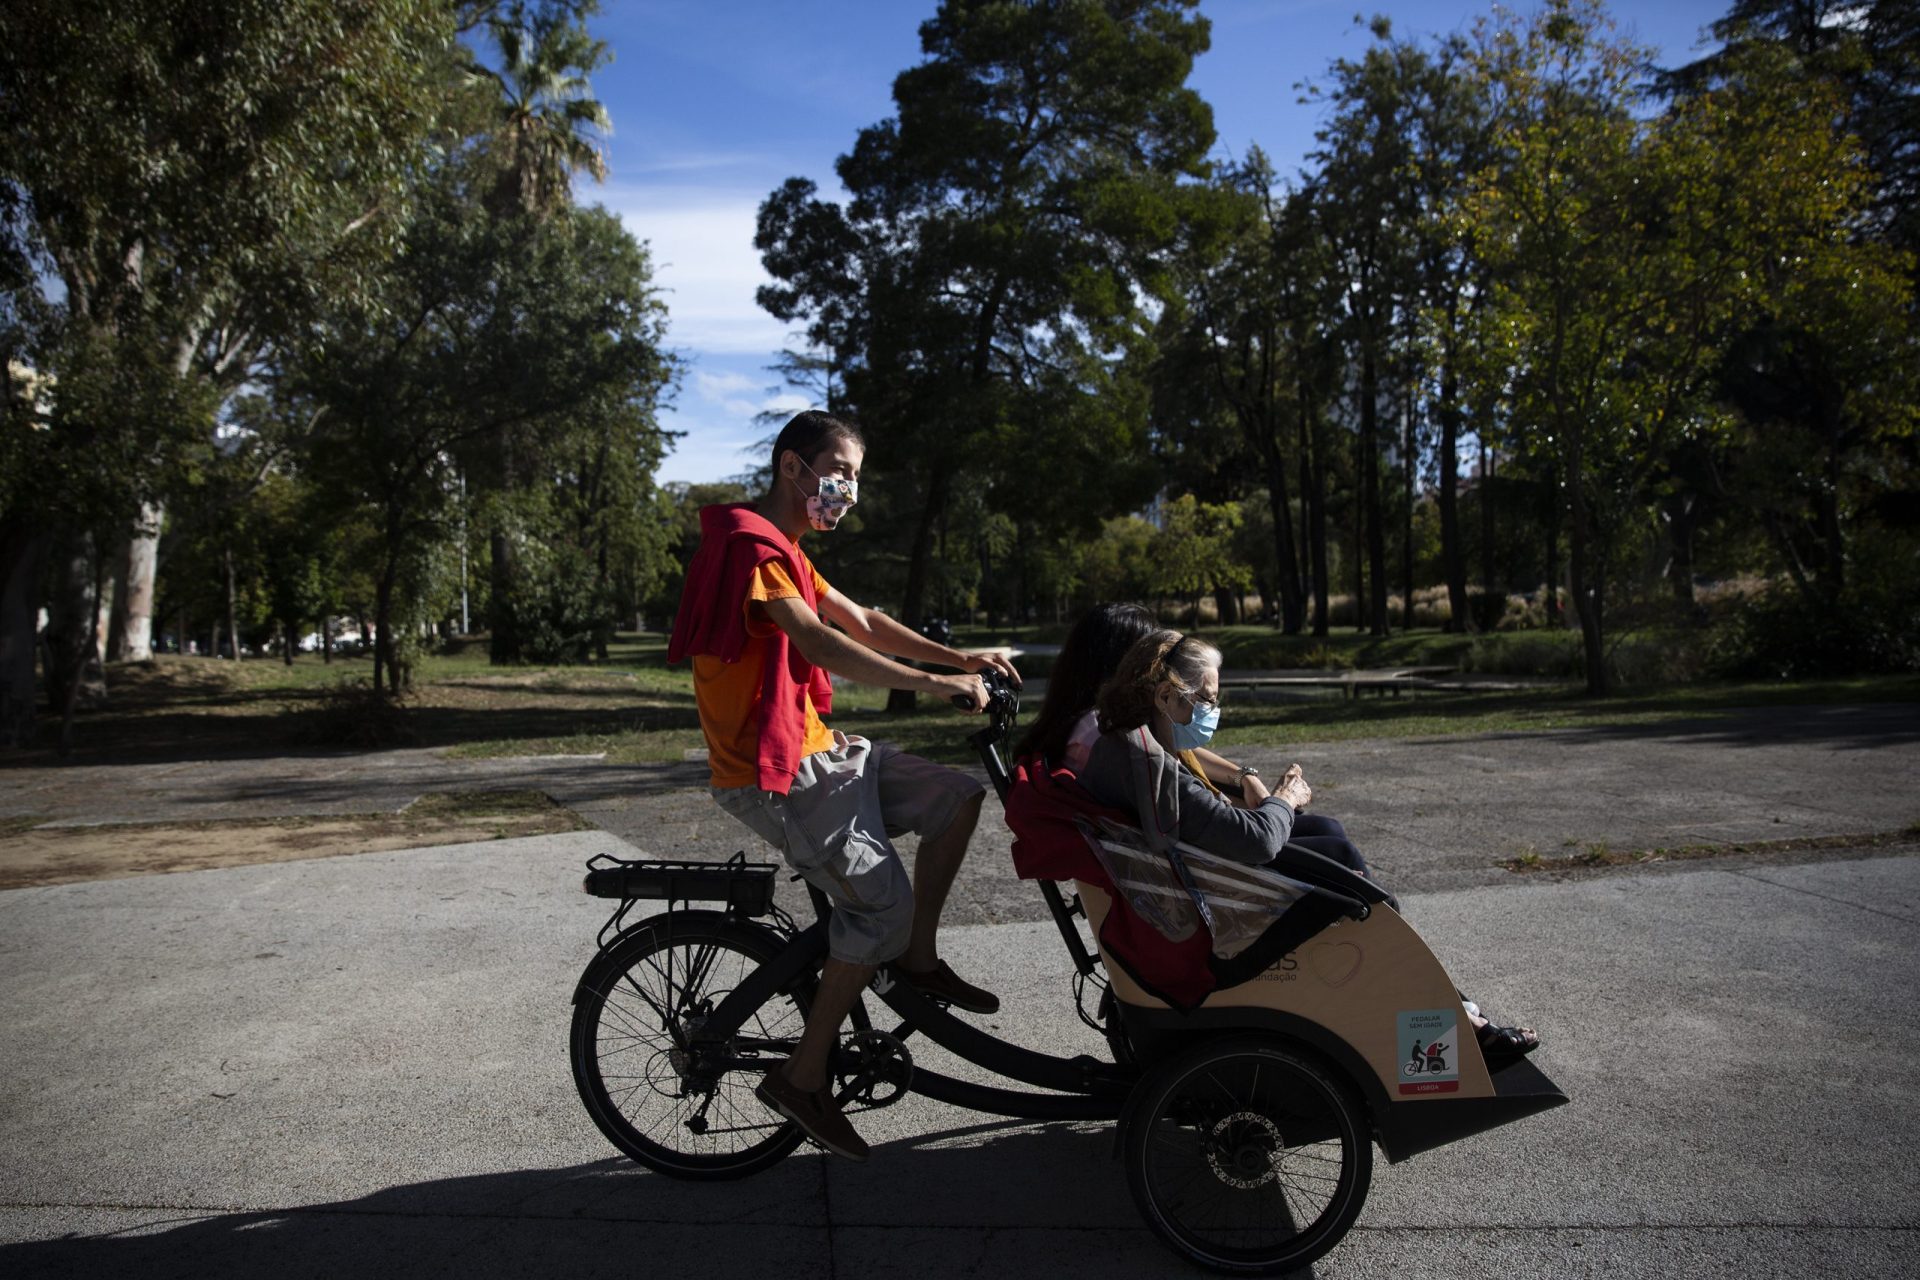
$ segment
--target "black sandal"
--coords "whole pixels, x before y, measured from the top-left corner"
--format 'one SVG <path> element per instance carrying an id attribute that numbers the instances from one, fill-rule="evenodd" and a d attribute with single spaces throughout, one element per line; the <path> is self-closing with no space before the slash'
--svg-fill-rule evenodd
<path id="1" fill-rule="evenodd" d="M 1527 1055 L 1540 1045 L 1539 1037 L 1532 1029 L 1521 1027 L 1499 1027 L 1490 1022 L 1476 1028 L 1476 1038 L 1488 1070 L 1495 1071 Z"/>

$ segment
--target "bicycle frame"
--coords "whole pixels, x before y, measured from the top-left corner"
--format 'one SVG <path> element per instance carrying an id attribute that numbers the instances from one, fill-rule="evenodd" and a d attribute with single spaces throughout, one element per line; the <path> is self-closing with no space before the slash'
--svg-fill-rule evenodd
<path id="1" fill-rule="evenodd" d="M 832 906 L 818 888 L 807 887 L 818 920 L 802 928 L 771 904 L 771 866 L 748 866 L 743 857 L 721 867 L 668 863 L 610 865 L 589 871 L 587 889 L 601 896 L 622 897 L 622 905 L 601 937 L 603 951 L 633 930 L 694 915 L 679 903 L 712 898 L 728 904 L 720 915 L 736 924 L 760 928 L 781 941 L 780 952 L 749 975 L 705 1017 L 683 1047 L 727 1068 L 739 1029 L 756 1010 L 782 992 L 809 982 L 827 956 L 827 924 Z M 958 1056 L 997 1075 L 1048 1092 L 1034 1093 L 964 1081 L 915 1066 L 906 1085 L 911 1092 L 985 1113 L 1037 1120 L 1117 1119 L 1137 1079 L 1138 1071 L 1084 1055 L 1068 1058 L 1033 1051 L 997 1037 L 959 1019 L 883 966 L 869 988 L 901 1021 L 888 1033 L 901 1040 L 916 1032 Z M 969 736 L 998 794 L 1004 801 L 1010 780 L 1001 751 L 1018 707 L 1011 688 L 994 681 L 989 726 Z M 1042 882 L 1043 894 L 1079 975 L 1093 977 L 1099 965 L 1072 921 L 1082 911 L 1077 896 L 1070 904 L 1053 882 Z M 664 913 L 628 923 L 628 910 L 644 896 L 668 901 Z M 750 918 L 768 914 L 774 917 L 772 925 Z"/>

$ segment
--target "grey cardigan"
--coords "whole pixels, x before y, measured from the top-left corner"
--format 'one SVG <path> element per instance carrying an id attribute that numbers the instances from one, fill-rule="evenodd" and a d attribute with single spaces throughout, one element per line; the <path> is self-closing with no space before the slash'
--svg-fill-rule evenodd
<path id="1" fill-rule="evenodd" d="M 1220 857 L 1247 864 L 1262 864 L 1276 856 L 1288 841 L 1296 813 L 1290 804 L 1272 795 L 1251 811 L 1228 803 L 1199 780 L 1144 727 L 1103 733 L 1095 742 L 1077 781 L 1099 803 L 1134 813 L 1151 844 L 1162 849 L 1176 839 Z"/>

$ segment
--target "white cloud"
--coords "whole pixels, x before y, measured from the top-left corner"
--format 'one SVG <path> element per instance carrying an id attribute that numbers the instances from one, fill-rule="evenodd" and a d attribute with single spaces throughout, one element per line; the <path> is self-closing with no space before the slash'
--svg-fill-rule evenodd
<path id="1" fill-rule="evenodd" d="M 676 347 L 701 352 L 773 355 L 787 341 L 787 328 L 755 305 L 755 289 L 770 281 L 752 244 L 761 194 L 683 187 L 646 188 L 612 184 L 594 193 L 631 233 L 651 244 L 656 282 L 663 288 L 669 312 L 669 341 Z"/>
<path id="2" fill-rule="evenodd" d="M 717 373 L 706 370 L 700 370 L 695 373 L 693 380 L 695 391 L 704 398 L 717 401 L 725 398 L 764 390 L 768 384 L 765 378 L 757 379 L 747 374 L 736 372 L 725 372 Z"/>

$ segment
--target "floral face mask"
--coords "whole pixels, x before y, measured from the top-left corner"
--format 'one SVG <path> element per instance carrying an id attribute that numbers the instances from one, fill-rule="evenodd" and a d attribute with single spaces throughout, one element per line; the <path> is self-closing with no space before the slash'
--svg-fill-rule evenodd
<path id="1" fill-rule="evenodd" d="M 821 476 L 803 461 L 802 465 L 819 481 L 817 494 L 807 496 L 807 515 L 813 528 L 820 531 L 831 531 L 858 500 L 858 481 L 835 476 Z"/>

